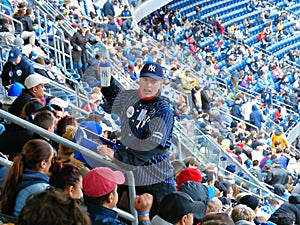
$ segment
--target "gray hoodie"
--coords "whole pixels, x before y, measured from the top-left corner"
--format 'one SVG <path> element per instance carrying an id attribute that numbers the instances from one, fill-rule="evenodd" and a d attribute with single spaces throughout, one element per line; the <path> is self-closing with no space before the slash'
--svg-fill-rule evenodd
<path id="1" fill-rule="evenodd" d="M 162 219 L 160 216 L 157 215 L 153 217 L 150 223 L 150 225 L 172 225 L 172 224 Z"/>

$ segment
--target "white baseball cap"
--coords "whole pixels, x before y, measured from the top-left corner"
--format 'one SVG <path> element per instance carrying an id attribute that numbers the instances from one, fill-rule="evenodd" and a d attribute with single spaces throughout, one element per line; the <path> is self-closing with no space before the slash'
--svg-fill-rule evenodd
<path id="1" fill-rule="evenodd" d="M 35 73 L 33 74 L 28 76 L 25 80 L 24 84 L 27 89 L 30 89 L 39 85 L 40 84 L 45 84 L 50 82 L 49 79 L 37 73 Z"/>
<path id="2" fill-rule="evenodd" d="M 49 101 L 50 106 L 51 105 L 56 105 L 63 109 L 68 107 L 68 102 L 61 99 L 61 98 L 56 97 L 52 99 Z"/>

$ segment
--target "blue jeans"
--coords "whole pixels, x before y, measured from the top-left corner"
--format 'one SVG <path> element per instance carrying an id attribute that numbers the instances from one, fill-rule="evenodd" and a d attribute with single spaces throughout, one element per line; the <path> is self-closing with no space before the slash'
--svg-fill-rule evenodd
<path id="1" fill-rule="evenodd" d="M 82 59 L 80 58 L 79 62 L 75 63 L 73 63 L 73 69 L 78 71 L 81 70 L 85 71 L 87 67 L 87 63 L 82 64 L 84 63 L 82 63 Z"/>

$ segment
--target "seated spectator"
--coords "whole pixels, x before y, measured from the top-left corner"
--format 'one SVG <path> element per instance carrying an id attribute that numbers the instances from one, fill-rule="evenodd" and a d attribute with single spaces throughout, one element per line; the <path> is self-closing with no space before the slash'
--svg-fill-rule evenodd
<path id="1" fill-rule="evenodd" d="M 117 219 L 117 212 L 112 209 L 116 206 L 118 201 L 118 197 L 117 186 L 125 182 L 125 178 L 121 171 L 113 171 L 107 167 L 97 167 L 90 171 L 84 176 L 83 183 L 84 202 L 87 207 L 87 211 L 88 211 L 93 225 L 109 223 L 110 224 L 124 224 Z M 137 196 L 134 203 L 136 208 L 139 210 L 139 221 L 145 220 L 149 221 L 149 213 L 151 206 L 153 197 L 149 194 L 144 194 L 140 196 Z"/>
<path id="2" fill-rule="evenodd" d="M 280 184 L 284 185 L 288 182 L 288 178 L 289 174 L 287 170 L 280 165 L 277 161 L 278 160 L 273 160 L 272 163 L 272 167 L 267 171 L 267 175 L 264 181 L 266 183 L 270 185 Z"/>
<path id="3" fill-rule="evenodd" d="M 55 128 L 56 129 L 57 129 L 57 125 L 60 120 L 65 116 L 65 107 L 66 109 L 69 105 L 67 101 L 61 100 L 63 99 L 56 97 L 54 97 L 49 100 L 49 105 L 54 109 L 56 113 Z"/>
<path id="4" fill-rule="evenodd" d="M 33 122 L 36 125 L 48 131 L 49 132 L 54 133 L 55 121 L 55 116 L 50 111 L 46 110 L 45 111 L 43 107 L 36 115 Z M 48 143 L 52 145 L 52 140 L 39 134 L 35 133 L 34 134 L 32 138 L 37 139 L 41 139 L 47 141 Z"/>
<path id="5" fill-rule="evenodd" d="M 88 215 L 76 201 L 61 191 L 56 189 L 51 188 L 41 192 L 37 193 L 29 198 L 20 213 L 17 220 L 16 225 L 30 225 L 34 224 L 39 225 L 54 225 L 52 224 L 61 225 L 92 225 Z"/>
<path id="6" fill-rule="evenodd" d="M 123 10 L 120 15 L 122 19 L 122 29 L 125 33 L 126 32 L 131 29 L 132 19 L 132 15 L 127 5 L 125 5 Z"/>
<path id="7" fill-rule="evenodd" d="M 7 90 L 11 84 L 15 82 L 20 82 L 18 83 L 24 84 L 25 80 L 29 75 L 34 74 L 34 70 L 33 66 L 26 57 L 22 56 L 20 49 L 18 47 L 14 46 L 9 53 L 8 61 L 5 63 L 2 72 L 1 76 L 2 80 L 2 84 Z"/>
<path id="8" fill-rule="evenodd" d="M 195 217 L 200 218 L 204 217 L 203 216 L 204 209 L 202 204 L 192 200 L 190 196 L 184 192 L 178 191 L 179 192 L 174 192 L 167 195 L 163 198 L 160 205 L 158 214 L 154 216 L 150 223 L 151 225 L 174 224 L 190 224 L 192 225 Z M 195 222 L 196 224 L 196 219 Z"/>
<path id="9" fill-rule="evenodd" d="M 14 44 L 14 40 L 17 39 L 13 34 L 13 31 L 11 25 L 6 21 L 4 22 L 2 22 L 2 27 L 0 29 L 0 37 L 1 37 L 0 41 L 1 45 L 11 48 Z"/>
<path id="10" fill-rule="evenodd" d="M 70 163 L 63 163 L 59 161 L 57 162 L 51 166 L 51 171 L 52 173 L 49 182 L 49 184 L 55 188 L 62 190 L 64 192 L 74 199 L 79 199 L 83 196 L 82 189 L 82 177 L 78 167 Z"/>
<path id="11" fill-rule="evenodd" d="M 70 126 L 77 127 L 77 122 L 75 116 L 65 115 L 58 123 L 57 125 L 56 134 L 60 136 L 64 136 L 62 135 L 65 134 L 67 127 Z"/>
<path id="12" fill-rule="evenodd" d="M 50 70 L 51 65 L 47 65 L 46 63 L 46 59 L 42 56 L 38 56 L 38 55 L 36 56 L 31 58 L 33 61 L 33 58 L 35 63 L 33 63 L 33 64 L 35 72 L 51 80 L 59 82 L 57 81 L 59 81 L 58 77 L 53 74 Z"/>
<path id="13" fill-rule="evenodd" d="M 297 194 L 293 194 L 289 197 L 288 202 L 284 202 L 271 216 L 269 220 L 270 221 L 274 223 L 276 223 L 279 217 L 284 215 L 291 214 L 296 218 L 295 220 L 295 224 L 300 224 L 300 215 L 299 211 L 300 203 L 300 196 Z"/>
<path id="14" fill-rule="evenodd" d="M 87 111 L 88 112 L 98 111 L 98 106 L 100 105 L 102 97 L 102 94 L 98 94 L 95 93 L 91 94 L 91 95 L 89 99 L 90 103 L 88 103 L 83 106 L 83 110 Z"/>
<path id="15" fill-rule="evenodd" d="M 17 154 L 21 152 L 23 145 L 28 141 L 32 139 L 33 133 L 32 131 L 24 128 L 16 124 L 12 123 L 11 124 L 7 124 L 5 127 L 5 131 L 0 135 L 0 152 L 8 156 L 9 160 L 13 160 L 13 159 Z M 20 116 L 27 121 L 33 123 L 35 113 L 39 111 L 44 106 L 42 102 L 38 99 L 35 98 L 25 104 L 22 111 Z"/>
<path id="16" fill-rule="evenodd" d="M 74 158 L 74 153 L 72 149 L 61 144 L 59 144 L 58 151 L 58 159 L 62 161 L 64 163 L 71 163 L 79 168 L 79 169 L 81 173 L 83 177 L 89 170 L 84 164 L 84 163 Z M 77 130 L 77 127 L 71 126 L 67 126 L 65 132 L 62 136 L 62 137 L 72 141 L 74 137 Z"/>
<path id="17" fill-rule="evenodd" d="M 22 94 L 14 101 L 9 110 L 9 112 L 16 116 L 20 116 L 20 115 L 25 104 L 31 100 L 31 99 L 36 98 L 42 99 L 44 96 L 45 89 L 44 84 L 49 83 L 48 79 L 38 74 L 32 74 L 26 78 L 24 85 L 25 85 L 26 89 L 23 89 Z"/>
<path id="18" fill-rule="evenodd" d="M 278 216 L 276 223 L 278 225 L 286 225 L 295 224 L 296 218 L 294 217 L 296 216 L 291 213 L 286 213 L 288 214 L 283 214 Z"/>
<path id="19" fill-rule="evenodd" d="M 3 186 L 2 195 L 0 206 L 2 212 L 9 215 L 18 216 L 25 203 L 27 197 L 31 194 L 45 190 L 49 185 L 49 179 L 47 175 L 50 167 L 54 159 L 54 151 L 50 144 L 42 140 L 34 139 L 27 142 L 22 149 L 22 153 L 14 158 L 12 167 L 10 168 L 9 173 L 7 177 Z"/>
<path id="20" fill-rule="evenodd" d="M 254 211 L 249 207 L 245 206 L 247 205 L 239 204 L 233 208 L 232 214 L 231 216 L 236 225 L 255 225 L 254 220 L 256 216 Z"/>
<path id="21" fill-rule="evenodd" d="M 209 213 L 203 217 L 201 221 L 201 225 L 234 225 L 234 223 L 232 219 L 228 214 L 224 213 Z"/>
<path id="22" fill-rule="evenodd" d="M 257 160 L 253 160 L 253 166 L 249 171 L 251 174 L 259 180 L 262 181 L 262 174 L 261 170 L 259 166 L 259 161 Z"/>
<path id="23" fill-rule="evenodd" d="M 21 21 L 22 21 L 23 27 L 23 32 L 21 33 L 21 37 L 29 37 L 29 44 L 31 44 L 34 48 L 35 44 L 35 37 L 36 39 L 35 31 L 33 27 L 33 23 L 35 18 L 32 7 L 30 7 L 26 9 L 26 13 Z"/>

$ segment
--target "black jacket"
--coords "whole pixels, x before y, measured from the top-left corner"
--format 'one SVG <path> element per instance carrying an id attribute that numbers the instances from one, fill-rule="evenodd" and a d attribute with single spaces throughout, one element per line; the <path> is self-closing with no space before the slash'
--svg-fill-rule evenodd
<path id="1" fill-rule="evenodd" d="M 272 167 L 270 171 L 268 172 L 266 177 L 265 182 L 266 183 L 272 186 L 276 184 L 280 184 L 284 185 L 288 182 L 288 178 L 289 172 L 284 168 L 279 165 L 275 165 L 277 166 Z"/>
<path id="2" fill-rule="evenodd" d="M 32 99 L 37 97 L 29 90 L 27 90 L 23 89 L 22 94 L 18 97 L 15 100 L 11 106 L 9 110 L 9 112 L 16 116 L 18 116 L 20 117 L 22 110 L 26 103 L 30 101 Z"/>
<path id="3" fill-rule="evenodd" d="M 270 221 L 276 223 L 278 216 L 284 214 L 290 213 L 294 214 L 296 219 L 295 224 L 300 224 L 300 195 L 291 195 L 289 198 L 289 202 L 286 202 L 279 207 L 271 216 L 269 220 Z"/>
<path id="4" fill-rule="evenodd" d="M 23 31 L 30 31 L 28 32 L 34 31 L 33 26 L 33 20 L 29 17 L 31 16 L 25 15 L 22 20 L 23 27 Z"/>
<path id="5" fill-rule="evenodd" d="M 4 154 L 9 155 L 9 160 L 13 160 L 14 157 L 20 152 L 21 152 L 23 145 L 28 141 L 32 139 L 33 133 L 32 131 L 28 130 L 25 129 L 17 125 L 13 124 L 10 124 L 6 126 L 6 130 L 0 135 L 0 151 Z"/>

